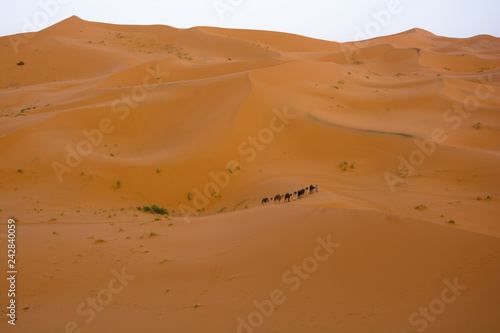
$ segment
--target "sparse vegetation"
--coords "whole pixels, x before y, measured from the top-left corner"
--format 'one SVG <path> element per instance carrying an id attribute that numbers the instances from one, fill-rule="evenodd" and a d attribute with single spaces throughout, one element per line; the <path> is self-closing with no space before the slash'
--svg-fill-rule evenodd
<path id="1" fill-rule="evenodd" d="M 452 219 L 447 222 L 450 224 L 455 224 L 456 223 L 455 220 Z"/>
<path id="2" fill-rule="evenodd" d="M 104 243 L 107 241 L 103 239 L 96 239 L 94 242 L 95 244 Z"/>
<path id="3" fill-rule="evenodd" d="M 156 237 L 161 235 L 155 232 L 150 232 L 148 235 L 149 239 L 150 238 Z"/>
<path id="4" fill-rule="evenodd" d="M 165 215 L 169 215 L 169 213 L 167 209 L 154 204 L 155 205 L 147 206 L 143 206 L 142 208 L 139 206 L 136 207 L 137 210 L 146 212 L 150 212 L 154 214 Z"/>
<path id="5" fill-rule="evenodd" d="M 224 207 L 222 208 L 218 211 L 217 212 L 217 213 L 221 213 L 228 207 Z"/>
<path id="6" fill-rule="evenodd" d="M 407 178 L 409 175 L 409 170 L 403 169 L 399 170 L 398 169 L 398 174 L 403 178 Z"/>
<path id="7" fill-rule="evenodd" d="M 349 169 L 354 169 L 355 167 L 355 162 L 352 162 L 344 161 L 340 163 L 339 166 L 343 171 L 347 171 Z"/>
<path id="8" fill-rule="evenodd" d="M 119 180 L 117 180 L 115 184 L 111 187 L 114 187 L 112 188 L 116 190 L 120 188 L 121 186 L 121 181 Z"/>
<path id="9" fill-rule="evenodd" d="M 23 66 L 25 63 L 22 61 L 21 61 L 16 64 L 19 66 Z"/>
<path id="10" fill-rule="evenodd" d="M 189 192 L 188 191 L 187 196 L 188 200 L 192 200 L 191 193 Z"/>
<path id="11" fill-rule="evenodd" d="M 55 231 L 52 232 L 53 235 L 57 235 L 58 233 Z"/>
<path id="12" fill-rule="evenodd" d="M 416 206 L 415 209 L 418 210 L 424 210 L 428 208 L 426 204 L 420 204 Z"/>
<path id="13" fill-rule="evenodd" d="M 211 194 L 211 197 L 214 198 L 221 198 L 221 196 L 217 191 L 213 191 Z"/>
<path id="14" fill-rule="evenodd" d="M 157 206 L 158 205 L 152 205 L 151 208 L 152 213 L 157 214 L 165 215 L 169 215 L 168 210 L 166 208 Z"/>
<path id="15" fill-rule="evenodd" d="M 17 172 L 18 173 L 23 173 L 23 170 L 22 169 L 18 169 Z"/>
<path id="16" fill-rule="evenodd" d="M 160 259 L 159 264 L 163 264 L 169 262 L 169 260 L 165 258 L 161 260 Z"/>

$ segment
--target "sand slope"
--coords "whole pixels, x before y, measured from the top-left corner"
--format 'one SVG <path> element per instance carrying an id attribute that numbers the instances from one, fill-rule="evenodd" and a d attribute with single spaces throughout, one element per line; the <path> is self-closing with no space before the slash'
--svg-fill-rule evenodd
<path id="1" fill-rule="evenodd" d="M 441 37 L 419 29 L 362 42 L 341 44 L 281 33 L 201 27 L 183 30 L 164 26 L 121 26 L 87 22 L 73 17 L 38 33 L 0 38 L 0 205 L 3 229 L 9 217 L 18 218 L 19 300 L 17 332 L 63 332 L 68 321 L 89 332 L 235 332 L 279 332 L 494 332 L 498 331 L 500 228 L 498 223 L 500 172 L 500 40 L 486 35 L 461 40 Z M 78 305 L 102 291 L 122 268 L 134 278 L 93 316 Z M 261 198 L 294 191 L 311 184 L 319 184 L 320 191 L 297 201 L 260 207 Z M 171 219 L 137 211 L 135 207 L 156 204 L 168 208 Z M 332 253 L 315 251 L 326 238 L 339 245 Z M 280 303 L 251 317 L 257 306 L 272 298 Z M 455 281 L 466 289 L 441 293 Z M 427 319 L 419 311 L 430 304 L 436 307 Z M 307 274 L 290 270 L 304 263 Z M 255 327 L 247 326 L 237 319 L 254 321 Z M 0 324 L 13 332 L 3 315 Z"/>

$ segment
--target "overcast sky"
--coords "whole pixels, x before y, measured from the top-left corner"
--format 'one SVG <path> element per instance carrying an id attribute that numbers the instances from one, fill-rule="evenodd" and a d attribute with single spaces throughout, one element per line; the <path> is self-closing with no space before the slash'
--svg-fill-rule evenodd
<path id="1" fill-rule="evenodd" d="M 293 33 L 326 40 L 351 41 L 397 33 L 416 27 L 422 28 L 438 35 L 453 37 L 468 37 L 480 34 L 489 34 L 500 38 L 500 0 L 306 0 L 133 0 L 0 0 L 0 36 L 40 30 L 75 14 L 84 20 L 122 24 L 162 24 L 182 28 L 197 26 L 210 26 L 278 31 Z"/>

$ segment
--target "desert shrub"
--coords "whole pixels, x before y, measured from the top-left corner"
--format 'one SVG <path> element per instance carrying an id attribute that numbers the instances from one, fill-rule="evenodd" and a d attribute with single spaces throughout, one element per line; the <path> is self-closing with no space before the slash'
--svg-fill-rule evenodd
<path id="1" fill-rule="evenodd" d="M 168 215 L 168 211 L 167 209 L 163 207 L 159 207 L 158 205 L 152 205 L 151 208 L 151 212 L 155 214 Z"/>
<path id="2" fill-rule="evenodd" d="M 348 168 L 353 169 L 355 168 L 355 162 L 352 162 L 344 161 L 340 163 L 339 166 L 343 171 L 347 171 Z"/>
<path id="3" fill-rule="evenodd" d="M 116 190 L 120 188 L 121 186 L 121 181 L 119 180 L 117 180 L 115 184 L 111 187 L 114 187 L 112 188 Z"/>
<path id="4" fill-rule="evenodd" d="M 137 210 L 146 212 L 150 212 L 154 214 L 167 215 L 169 215 L 169 213 L 167 209 L 159 206 L 155 204 L 154 205 L 148 206 L 144 206 L 141 208 L 140 206 L 136 207 Z"/>
<path id="5" fill-rule="evenodd" d="M 420 210 L 424 210 L 428 208 L 426 204 L 419 204 L 419 205 L 415 207 L 415 209 Z"/>

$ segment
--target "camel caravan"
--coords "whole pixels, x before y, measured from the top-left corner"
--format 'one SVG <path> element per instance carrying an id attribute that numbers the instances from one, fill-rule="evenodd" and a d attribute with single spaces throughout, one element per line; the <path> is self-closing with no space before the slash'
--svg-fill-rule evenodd
<path id="1" fill-rule="evenodd" d="M 309 187 L 303 188 L 300 190 L 292 193 L 287 193 L 283 195 L 278 194 L 274 196 L 274 198 L 271 196 L 270 198 L 266 197 L 262 199 L 261 204 L 262 205 L 270 203 L 272 201 L 274 201 L 274 203 L 280 203 L 282 198 L 284 198 L 284 202 L 290 202 L 291 197 L 293 201 L 297 200 L 303 197 L 311 194 L 315 191 L 316 192 L 318 192 L 318 184 L 315 185 L 317 186 L 311 185 Z"/>

